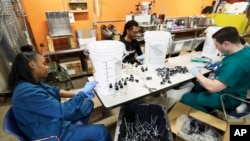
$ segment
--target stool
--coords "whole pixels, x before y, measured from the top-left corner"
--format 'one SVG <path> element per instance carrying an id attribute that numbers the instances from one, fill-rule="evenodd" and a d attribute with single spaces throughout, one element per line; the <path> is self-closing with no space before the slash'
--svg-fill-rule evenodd
<path id="1" fill-rule="evenodd" d="M 68 42 L 71 48 L 76 48 L 76 45 L 73 39 L 73 36 L 64 36 L 52 37 L 48 35 L 47 34 L 47 38 L 49 50 L 50 52 L 54 52 L 55 51 L 54 44 L 53 40 L 57 39 L 61 39 L 66 38 L 68 39 Z"/>

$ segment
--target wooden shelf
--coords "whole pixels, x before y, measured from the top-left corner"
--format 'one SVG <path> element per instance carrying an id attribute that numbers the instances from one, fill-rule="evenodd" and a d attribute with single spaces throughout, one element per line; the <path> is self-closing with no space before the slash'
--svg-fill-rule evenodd
<path id="1" fill-rule="evenodd" d="M 69 2 L 87 2 L 87 0 L 69 0 Z"/>
<path id="2" fill-rule="evenodd" d="M 87 3 L 87 1 L 74 1 L 70 2 L 67 3 L 71 4 L 76 4 Z"/>
<path id="3" fill-rule="evenodd" d="M 73 13 L 84 13 L 88 12 L 88 4 L 86 0 L 84 1 L 69 1 L 68 3 L 69 7 L 69 11 Z"/>
<path id="4" fill-rule="evenodd" d="M 89 11 L 87 10 L 71 10 L 68 12 L 77 13 L 85 13 Z"/>

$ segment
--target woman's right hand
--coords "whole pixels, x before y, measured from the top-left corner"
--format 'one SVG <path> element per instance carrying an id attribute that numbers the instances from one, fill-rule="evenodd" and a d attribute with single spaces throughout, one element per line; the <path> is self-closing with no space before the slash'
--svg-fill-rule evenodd
<path id="1" fill-rule="evenodd" d="M 89 81 L 91 82 L 87 82 L 85 85 L 77 94 L 82 93 L 84 93 L 87 98 L 92 98 L 96 95 L 95 94 L 93 90 L 96 86 L 95 82 L 93 81 Z"/>

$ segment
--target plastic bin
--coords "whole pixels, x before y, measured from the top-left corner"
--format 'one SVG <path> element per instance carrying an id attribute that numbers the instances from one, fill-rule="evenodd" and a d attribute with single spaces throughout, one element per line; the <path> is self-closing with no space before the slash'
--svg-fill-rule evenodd
<path id="1" fill-rule="evenodd" d="M 130 140 L 143 141 L 173 141 L 173 137 L 167 117 L 166 111 L 164 107 L 158 104 L 148 103 L 141 103 L 135 102 L 121 107 L 116 129 L 114 140 L 115 141 L 126 141 Z"/>

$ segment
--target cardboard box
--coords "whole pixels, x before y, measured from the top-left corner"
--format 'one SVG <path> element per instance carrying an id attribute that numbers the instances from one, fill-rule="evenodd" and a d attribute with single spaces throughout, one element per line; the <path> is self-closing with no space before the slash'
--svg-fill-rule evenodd
<path id="1" fill-rule="evenodd" d="M 77 38 L 87 38 L 96 37 L 96 30 L 95 29 L 87 28 L 80 28 L 82 29 L 78 29 L 77 28 L 76 33 Z"/>
<path id="2" fill-rule="evenodd" d="M 176 122 L 177 118 L 184 114 L 199 120 L 206 124 L 211 126 L 218 130 L 221 134 L 223 137 L 223 141 L 229 141 L 229 126 L 230 124 L 225 121 L 218 118 L 214 116 L 203 112 L 192 108 L 191 107 L 180 102 L 177 102 L 174 106 L 170 111 L 168 115 L 169 120 L 172 132 L 178 136 L 178 128 Z"/>
<path id="3" fill-rule="evenodd" d="M 96 31 L 95 29 L 87 28 L 83 28 L 81 29 L 77 29 L 76 31 L 76 35 L 79 47 L 82 48 L 86 48 L 87 44 L 91 42 L 96 41 Z"/>
<path id="4" fill-rule="evenodd" d="M 87 74 L 93 74 L 94 72 L 94 67 L 91 60 L 89 58 L 85 57 L 84 57 L 82 61 L 83 63 L 83 70 L 87 72 Z"/>
<path id="5" fill-rule="evenodd" d="M 77 38 L 78 44 L 80 48 L 86 48 L 88 43 L 90 43 L 94 41 L 96 41 L 96 37 L 93 37 L 89 38 Z"/>
<path id="6" fill-rule="evenodd" d="M 71 57 L 73 58 L 61 59 L 60 62 L 60 66 L 67 70 L 68 73 L 70 77 L 72 77 L 81 76 L 83 73 L 82 69 L 82 65 L 80 59 L 76 57 L 77 58 L 75 58 Z"/>
<path id="7" fill-rule="evenodd" d="M 241 122 L 228 122 L 214 116 L 195 109 L 191 107 L 180 102 L 177 102 L 174 106 L 169 112 L 168 117 L 170 124 L 171 129 L 173 133 L 177 135 L 176 141 L 184 141 L 184 139 L 178 135 L 178 129 L 176 121 L 178 117 L 179 117 L 184 114 L 196 119 L 214 128 L 221 133 L 222 139 L 224 141 L 230 141 L 230 126 L 241 126 L 248 125 L 247 128 L 249 128 L 250 123 L 249 121 Z M 234 132 L 232 129 L 232 133 Z"/>

